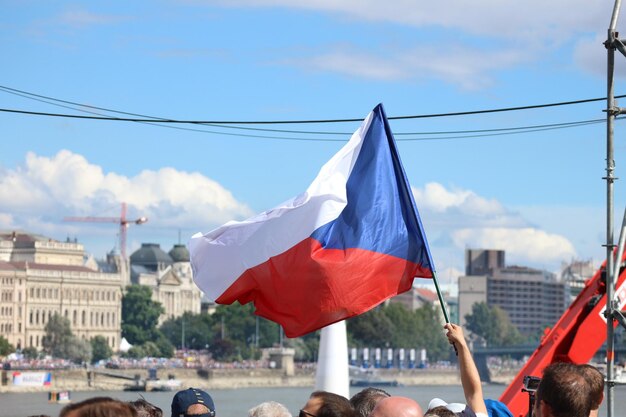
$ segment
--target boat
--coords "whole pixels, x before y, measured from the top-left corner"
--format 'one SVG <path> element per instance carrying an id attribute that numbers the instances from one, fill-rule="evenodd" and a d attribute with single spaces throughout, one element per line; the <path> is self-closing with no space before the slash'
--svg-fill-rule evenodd
<path id="1" fill-rule="evenodd" d="M 402 385 L 396 380 L 389 380 L 378 378 L 363 378 L 359 379 L 355 378 L 350 378 L 350 385 L 356 387 L 397 387 Z"/>
<path id="2" fill-rule="evenodd" d="M 380 377 L 375 369 L 371 369 L 359 368 L 354 366 L 350 366 L 350 386 L 359 387 L 396 387 L 402 385 L 397 380 L 391 379 L 387 379 Z"/>
<path id="3" fill-rule="evenodd" d="M 48 392 L 48 402 L 50 403 L 67 404 L 71 403 L 70 395 L 70 391 L 50 391 L 52 392 Z"/>

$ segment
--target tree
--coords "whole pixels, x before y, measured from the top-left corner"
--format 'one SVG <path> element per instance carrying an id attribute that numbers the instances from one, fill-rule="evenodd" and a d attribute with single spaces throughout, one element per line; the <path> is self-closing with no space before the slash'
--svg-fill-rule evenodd
<path id="1" fill-rule="evenodd" d="M 213 323 L 211 316 L 204 314 L 195 314 L 187 312 L 180 317 L 166 320 L 159 329 L 171 343 L 178 348 L 183 348 L 183 337 L 185 348 L 200 350 L 205 348 L 209 345 L 213 338 L 214 333 L 212 329 Z"/>
<path id="2" fill-rule="evenodd" d="M 68 359 L 75 363 L 81 364 L 90 362 L 92 357 L 92 348 L 90 342 L 84 339 L 80 339 L 74 336 L 72 336 L 65 347 L 65 351 L 61 357 Z"/>
<path id="3" fill-rule="evenodd" d="M 154 345 L 157 347 L 158 351 L 157 355 L 153 355 L 156 356 L 166 358 L 171 358 L 174 354 L 175 349 L 172 343 L 168 339 L 162 332 L 158 331 L 157 337 L 154 341 Z M 152 343 L 151 341 L 146 343 Z"/>
<path id="4" fill-rule="evenodd" d="M 63 317 L 56 312 L 47 322 L 44 328 L 45 334 L 42 340 L 43 351 L 51 356 L 65 359 L 68 346 L 72 341 L 73 336 L 69 319 Z"/>
<path id="5" fill-rule="evenodd" d="M 152 291 L 150 287 L 141 285 L 130 285 L 122 299 L 122 336 L 126 338 L 128 342 L 134 345 L 140 345 L 148 341 L 156 340 L 158 336 L 157 326 L 160 315 L 164 313 L 164 309 L 161 303 L 152 300 Z"/>
<path id="6" fill-rule="evenodd" d="M 42 340 L 43 351 L 54 357 L 59 358 L 68 359 L 77 363 L 88 362 L 91 358 L 91 345 L 85 340 L 79 339 L 73 335 L 69 319 L 61 316 L 56 312 L 44 326 L 45 334 Z"/>
<path id="7" fill-rule="evenodd" d="M 448 357 L 453 350 L 448 341 L 443 330 L 443 325 L 444 321 L 441 314 L 440 306 L 431 304 L 425 304 L 414 312 L 417 317 L 417 328 L 416 333 L 421 336 L 417 343 L 417 347 L 426 349 L 430 361 L 434 361 L 441 360 Z"/>
<path id="8" fill-rule="evenodd" d="M 105 337 L 100 335 L 97 335 L 90 340 L 91 347 L 92 351 L 92 362 L 95 363 L 101 360 L 108 359 L 113 355 L 113 351 L 109 346 Z"/>
<path id="9" fill-rule="evenodd" d="M 395 325 L 386 315 L 382 308 L 375 308 L 363 314 L 351 318 L 346 321 L 349 340 L 351 339 L 357 346 L 369 346 L 372 342 L 379 341 L 383 341 L 382 344 L 391 342 L 391 338 L 395 331 Z"/>
<path id="10" fill-rule="evenodd" d="M 22 355 L 27 359 L 35 359 L 39 358 L 39 353 L 37 349 L 34 347 L 30 346 L 23 349 L 22 350 Z"/>
<path id="11" fill-rule="evenodd" d="M 476 335 L 484 339 L 489 346 L 508 346 L 520 343 L 522 338 L 518 330 L 512 323 L 507 313 L 500 306 L 489 307 L 485 302 L 477 303 L 472 306 L 472 313 L 465 316 L 467 329 Z"/>
<path id="12" fill-rule="evenodd" d="M 14 346 L 10 344 L 8 340 L 4 337 L 0 335 L 0 356 L 5 356 L 9 354 L 14 352 L 15 350 Z"/>

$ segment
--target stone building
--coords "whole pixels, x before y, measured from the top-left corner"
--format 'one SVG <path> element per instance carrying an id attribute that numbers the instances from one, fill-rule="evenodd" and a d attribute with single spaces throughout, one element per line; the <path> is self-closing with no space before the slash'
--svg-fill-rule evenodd
<path id="1" fill-rule="evenodd" d="M 117 262 L 113 272 L 99 272 L 92 262 L 85 262 L 84 246 L 76 242 L 62 242 L 38 235 L 20 232 L 0 232 L 0 334 L 17 348 L 34 347 L 41 350 L 45 325 L 55 312 L 69 319 L 74 336 L 88 340 L 97 335 L 103 336 L 113 350 L 117 350 L 120 342 L 122 289 L 125 283 L 123 265 L 119 259 L 110 258 L 112 262 Z"/>
<path id="2" fill-rule="evenodd" d="M 473 304 L 485 301 L 489 306 L 498 306 L 507 312 L 512 322 L 523 335 L 532 335 L 542 331 L 547 326 L 553 326 L 559 319 L 565 310 L 570 301 L 569 290 L 566 283 L 557 279 L 556 275 L 550 272 L 521 266 L 505 266 L 505 253 L 501 250 L 485 250 L 467 249 L 466 254 L 466 275 L 459 277 L 459 317 L 461 324 L 465 326 L 465 316 L 471 313 Z"/>
<path id="3" fill-rule="evenodd" d="M 161 249 L 159 244 L 145 243 L 130 256 L 130 277 L 131 283 L 149 286 L 153 291 L 153 300 L 161 303 L 165 310 L 159 321 L 161 323 L 170 318 L 176 318 L 187 312 L 197 314 L 201 313 L 201 306 L 202 292 L 195 284 L 192 278 L 189 250 L 183 245 L 177 244 L 167 253 Z"/>

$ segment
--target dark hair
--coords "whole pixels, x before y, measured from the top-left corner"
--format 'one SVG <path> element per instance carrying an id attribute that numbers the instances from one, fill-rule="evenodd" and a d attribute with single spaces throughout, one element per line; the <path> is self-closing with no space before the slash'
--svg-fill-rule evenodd
<path id="1" fill-rule="evenodd" d="M 137 417 L 162 417 L 163 413 L 162 409 L 152 404 L 145 400 L 142 398 L 128 403 L 135 409 L 137 413 Z"/>
<path id="2" fill-rule="evenodd" d="M 595 367 L 591 365 L 587 364 L 578 365 L 578 368 L 581 372 L 588 384 L 590 389 L 591 403 L 591 409 L 594 410 L 598 409 L 604 397 L 604 385 L 605 387 L 604 377 L 600 371 Z"/>
<path id="3" fill-rule="evenodd" d="M 378 401 L 383 398 L 390 397 L 389 393 L 381 389 L 372 387 L 369 387 L 362 390 L 350 398 L 350 403 L 358 415 L 362 417 L 368 417 Z"/>
<path id="4" fill-rule="evenodd" d="M 556 417 L 588 417 L 591 409 L 591 402 L 590 387 L 576 365 L 568 363 L 554 363 L 544 369 L 543 376 L 536 392 L 536 401 L 540 407 L 541 400 L 551 408 L 552 414 Z"/>
<path id="5" fill-rule="evenodd" d="M 65 417 L 71 412 L 76 412 L 79 417 L 137 417 L 137 412 L 132 406 L 127 403 L 108 397 L 94 397 L 77 403 L 68 405 L 61 410 L 59 417 Z"/>
<path id="6" fill-rule="evenodd" d="M 434 408 L 427 410 L 427 411 L 424 415 L 424 417 L 457 417 L 456 413 L 450 410 L 445 406 L 441 405 L 443 406 L 432 407 Z"/>
<path id="7" fill-rule="evenodd" d="M 316 414 L 317 417 L 358 417 L 355 410 L 352 407 L 348 399 L 340 395 L 325 391 L 316 391 L 311 394 L 310 398 L 319 398 L 322 400 L 322 404 Z"/>

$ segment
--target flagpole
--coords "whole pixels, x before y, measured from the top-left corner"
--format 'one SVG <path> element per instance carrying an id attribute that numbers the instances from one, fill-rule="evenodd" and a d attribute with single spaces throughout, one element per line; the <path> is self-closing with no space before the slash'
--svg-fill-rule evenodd
<path id="1" fill-rule="evenodd" d="M 432 277 L 435 287 L 437 295 L 439 300 L 446 324 L 449 324 L 450 322 L 449 316 L 445 305 L 445 302 L 442 295 L 438 282 L 436 275 L 436 271 L 434 269 L 433 272 L 433 277 Z M 456 344 L 452 343 L 456 356 L 458 356 L 458 350 Z"/>
<path id="2" fill-rule="evenodd" d="M 442 310 L 446 324 L 450 323 L 449 315 L 448 314 L 442 294 L 439 286 L 436 274 L 436 271 L 433 271 L 433 277 L 432 277 L 435 287 L 436 291 Z"/>

